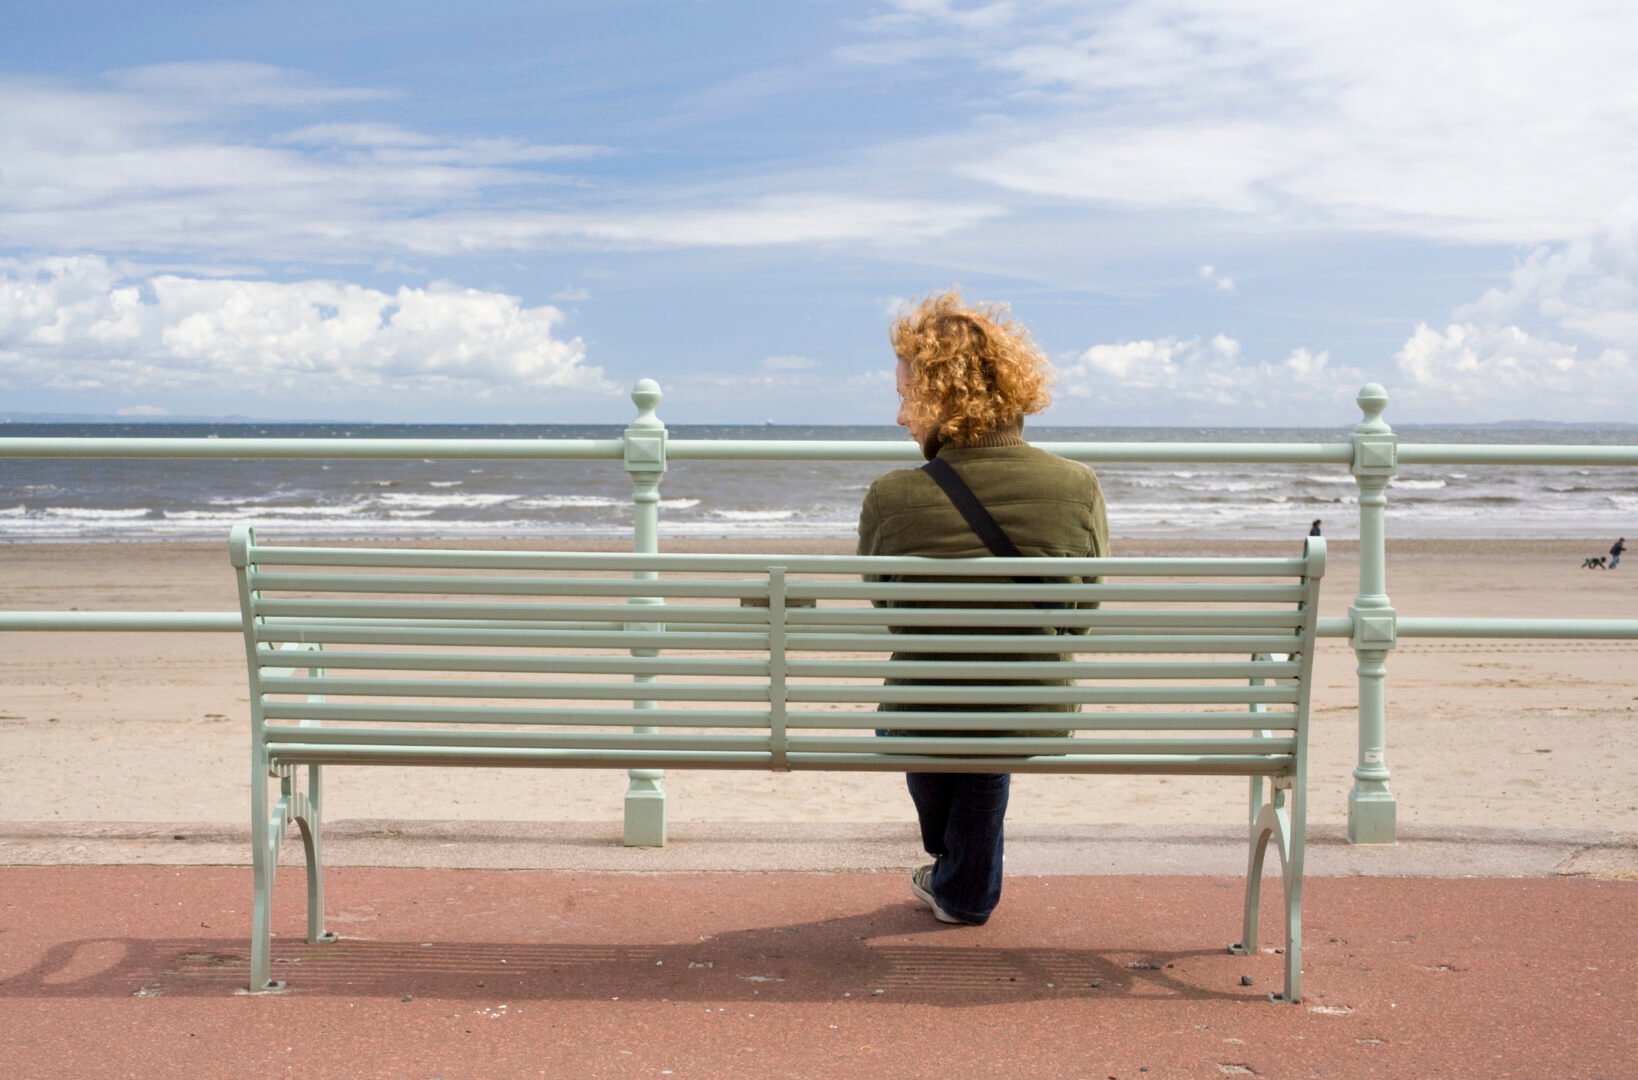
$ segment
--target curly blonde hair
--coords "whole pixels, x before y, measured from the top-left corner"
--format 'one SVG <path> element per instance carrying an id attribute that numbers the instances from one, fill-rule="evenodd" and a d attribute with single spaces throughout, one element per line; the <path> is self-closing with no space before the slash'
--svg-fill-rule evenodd
<path id="1" fill-rule="evenodd" d="M 919 425 L 953 446 L 968 446 L 994 432 L 1011 427 L 1050 404 L 1051 366 L 1022 325 L 1005 317 L 1008 308 L 1002 304 L 966 305 L 955 290 L 930 295 L 914 310 L 894 320 L 889 335 L 896 356 L 907 365 L 909 376 L 904 408 Z"/>

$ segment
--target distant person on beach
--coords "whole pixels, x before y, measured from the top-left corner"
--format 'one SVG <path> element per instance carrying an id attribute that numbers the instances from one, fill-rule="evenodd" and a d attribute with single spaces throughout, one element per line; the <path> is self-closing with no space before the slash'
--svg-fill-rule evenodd
<path id="1" fill-rule="evenodd" d="M 1106 511 L 1099 483 L 1090 468 L 1029 446 L 1023 439 L 1024 418 L 1049 405 L 1049 362 L 1021 326 L 1005 317 L 1005 306 L 966 305 L 955 292 L 932 295 L 890 326 L 900 404 L 897 422 L 908 430 L 930 463 L 946 463 L 1022 555 L 1034 557 L 1098 557 L 1108 553 Z M 923 847 L 935 860 L 911 873 L 911 890 L 942 923 L 983 924 L 999 902 L 1002 887 L 1003 825 L 1010 789 L 1010 774 L 911 772 L 906 780 L 919 820 Z M 920 468 L 886 473 L 871 485 L 860 512 L 858 552 L 863 555 L 907 555 L 958 558 L 986 556 L 992 551 L 932 474 Z M 1053 661 L 1060 653 L 976 655 L 971 660 Z M 956 711 L 959 706 L 887 704 L 882 712 Z M 949 659 L 948 655 L 895 653 L 894 661 Z M 1029 711 L 1077 711 L 1078 705 L 1044 705 Z M 1062 731 L 980 733 L 1051 736 Z M 888 679 L 889 685 L 915 685 L 913 680 Z M 883 730 L 882 735 L 937 734 Z M 1052 633 L 1050 629 L 1021 629 L 1019 633 Z"/>
<path id="2" fill-rule="evenodd" d="M 1621 556 L 1625 550 L 1624 537 L 1620 537 L 1611 548 L 1609 553 L 1611 558 L 1608 569 L 1614 570 L 1619 564 Z"/>
<path id="3" fill-rule="evenodd" d="M 1322 523 L 1320 519 L 1315 519 L 1312 523 L 1308 535 L 1312 537 L 1318 537 L 1322 536 L 1321 527 Z"/>

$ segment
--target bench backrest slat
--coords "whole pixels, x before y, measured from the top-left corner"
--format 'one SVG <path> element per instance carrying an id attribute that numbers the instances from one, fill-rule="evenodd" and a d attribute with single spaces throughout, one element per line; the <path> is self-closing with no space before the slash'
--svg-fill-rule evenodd
<path id="1" fill-rule="evenodd" d="M 480 710 L 468 705 L 395 704 L 343 702 L 295 702 L 275 700 L 264 703 L 264 717 L 269 720 L 310 720 L 346 723 L 406 723 L 457 727 L 490 724 L 550 727 L 632 726 L 632 708 L 622 708 L 579 704 L 558 707 L 487 703 Z M 745 709 L 725 710 L 656 708 L 644 710 L 641 719 L 644 726 L 707 728 L 767 727 L 767 710 Z"/>
<path id="2" fill-rule="evenodd" d="M 631 649 L 662 648 L 684 650 L 765 650 L 769 641 L 766 632 L 725 631 L 720 633 L 687 633 L 674 630 L 645 632 L 566 627 L 544 630 L 458 626 L 414 627 L 368 623 L 267 622 L 255 628 L 259 644 L 309 643 L 363 645 L 504 647 L 542 649 L 575 647 L 591 649 Z"/>
<path id="3" fill-rule="evenodd" d="M 1074 638 L 1071 644 L 1077 654 L 1185 654 L 1214 653 L 1240 655 L 1286 652 L 1292 648 L 1294 639 L 1290 633 L 1236 632 L 1232 634 L 1203 634 L 1166 632 L 1141 634 L 1094 632 Z M 905 633 L 894 635 L 890 643 L 898 651 L 920 653 L 943 653 L 955 656 L 968 653 L 1039 653 L 1040 642 L 1030 637 L 969 634 L 960 636 Z M 848 631 L 826 633 L 808 632 L 787 634 L 787 641 L 791 650 L 820 653 L 878 650 L 883 644 L 882 636 Z"/>
<path id="4" fill-rule="evenodd" d="M 1297 730 L 1296 715 L 1293 711 L 1263 711 L 1253 714 L 1243 711 L 1112 711 L 1084 712 L 1075 715 L 1074 726 L 1079 731 L 1192 731 Z M 982 712 L 923 711 L 894 713 L 890 721 L 896 730 L 936 731 L 1039 730 L 1044 720 L 1040 712 L 1007 712 L 986 710 Z M 883 719 L 875 713 L 861 714 L 793 711 L 790 715 L 790 728 L 871 729 L 880 727 Z"/>
<path id="5" fill-rule="evenodd" d="M 725 574 L 740 572 L 762 575 L 769 565 L 783 565 L 789 574 L 864 576 L 886 572 L 959 577 L 1010 577 L 1040 575 L 1047 566 L 1055 576 L 1182 577 L 1305 577 L 1314 565 L 1307 555 L 1290 558 L 1137 558 L 1119 557 L 1051 560 L 991 558 L 963 560 L 899 557 L 776 555 L 668 554 L 568 552 L 482 551 L 256 546 L 256 566 L 293 566 L 585 572 L 614 571 L 625 573 L 661 560 L 667 572 Z"/>

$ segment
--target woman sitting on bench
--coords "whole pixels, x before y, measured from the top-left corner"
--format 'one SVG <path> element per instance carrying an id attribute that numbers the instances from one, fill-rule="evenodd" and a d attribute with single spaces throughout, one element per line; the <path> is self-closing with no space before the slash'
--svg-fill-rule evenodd
<path id="1" fill-rule="evenodd" d="M 1023 419 L 1049 405 L 1050 364 L 1022 326 L 1006 318 L 1004 306 L 967 306 L 955 292 L 933 295 L 891 325 L 890 337 L 897 359 L 898 423 L 908 429 L 929 462 L 927 469 L 893 471 L 875 480 L 864 500 L 859 527 L 859 554 L 964 558 L 994 554 L 1039 557 L 1100 557 L 1108 554 L 1106 511 L 1098 481 L 1090 468 L 1029 446 L 1023 439 Z M 983 924 L 1000 901 L 1004 826 L 1011 774 L 907 773 L 907 783 L 918 814 L 924 848 L 936 860 L 912 872 L 911 889 L 943 923 Z M 950 708 L 946 706 L 885 705 L 883 711 Z M 1055 660 L 1058 655 L 1011 655 L 1016 660 Z M 1036 706 L 1041 711 L 1073 711 L 1077 706 Z M 940 657 L 895 654 L 894 660 L 936 659 Z"/>

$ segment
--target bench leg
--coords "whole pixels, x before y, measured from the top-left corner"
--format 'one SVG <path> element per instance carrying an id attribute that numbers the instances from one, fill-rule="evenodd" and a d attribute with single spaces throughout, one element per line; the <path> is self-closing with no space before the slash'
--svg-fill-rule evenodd
<path id="1" fill-rule="evenodd" d="M 1281 860 L 1286 939 L 1284 958 L 1285 989 L 1282 994 L 1270 995 L 1273 1000 L 1296 1003 L 1301 1000 L 1301 938 L 1302 838 L 1292 827 L 1292 817 L 1285 805 L 1285 791 L 1276 788 L 1273 802 L 1264 804 L 1252 827 L 1247 873 L 1242 939 L 1228 949 L 1234 955 L 1255 955 L 1258 950 L 1260 893 L 1268 846 L 1273 840 Z"/>
<path id="2" fill-rule="evenodd" d="M 336 934 L 324 930 L 324 900 L 321 831 L 322 816 L 321 807 L 322 777 L 320 765 L 310 765 L 308 769 L 308 791 L 302 814 L 296 818 L 303 841 L 308 883 L 307 940 L 309 944 L 332 943 L 337 940 Z"/>
<path id="3" fill-rule="evenodd" d="M 1285 869 L 1285 914 L 1286 918 L 1285 993 L 1275 999 L 1293 1003 L 1301 1002 L 1301 966 L 1302 948 L 1301 909 L 1302 877 L 1300 870 L 1295 873 L 1289 865 Z"/>
<path id="4" fill-rule="evenodd" d="M 294 819 L 302 835 L 308 880 L 307 940 L 311 943 L 333 942 L 336 936 L 323 930 L 323 902 L 319 784 L 319 766 L 309 766 L 311 794 L 297 790 L 298 769 L 292 766 L 280 768 L 280 799 L 274 807 L 268 806 L 268 770 L 259 760 L 254 767 L 252 784 L 253 910 L 250 992 L 255 993 L 283 990 L 285 982 L 271 979 L 271 916 L 279 856 L 289 823 Z"/>
<path id="5" fill-rule="evenodd" d="M 1241 940 L 1230 947 L 1230 952 L 1240 956 L 1256 954 L 1259 942 L 1259 920 L 1260 894 L 1267 849 L 1270 839 L 1282 831 L 1278 810 L 1271 804 L 1265 804 L 1252 824 L 1248 859 Z"/>
<path id="6" fill-rule="evenodd" d="M 252 792 L 251 835 L 253 866 L 253 920 L 251 944 L 251 969 L 249 989 L 252 993 L 282 990 L 285 983 L 270 978 L 270 961 L 272 900 L 282 822 L 272 822 L 267 799 L 267 769 L 259 760 L 253 763 Z"/>

